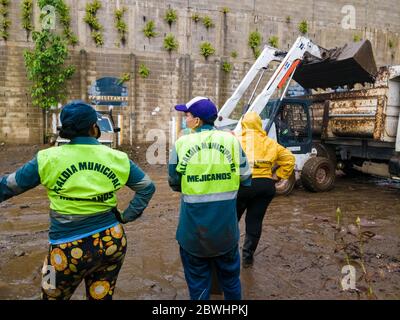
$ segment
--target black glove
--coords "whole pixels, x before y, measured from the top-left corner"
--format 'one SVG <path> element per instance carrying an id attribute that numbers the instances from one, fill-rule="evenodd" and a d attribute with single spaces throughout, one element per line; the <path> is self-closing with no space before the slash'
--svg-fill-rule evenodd
<path id="1" fill-rule="evenodd" d="M 121 213 L 117 208 L 118 207 L 114 207 L 112 210 L 112 212 L 113 212 L 115 216 L 119 223 L 120 222 L 122 224 L 123 224 L 127 223 L 123 221 Z"/>

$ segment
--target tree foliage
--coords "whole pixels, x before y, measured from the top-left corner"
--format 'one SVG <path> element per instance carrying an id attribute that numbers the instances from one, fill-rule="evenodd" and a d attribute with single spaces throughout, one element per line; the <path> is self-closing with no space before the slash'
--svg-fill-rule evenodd
<path id="1" fill-rule="evenodd" d="M 28 79 L 32 81 L 32 85 L 30 89 L 33 105 L 46 109 L 64 102 L 66 97 L 66 81 L 71 78 L 75 70 L 74 66 L 69 66 L 65 67 L 65 62 L 68 57 L 68 50 L 66 41 L 59 36 L 54 34 L 47 30 L 40 32 L 33 32 L 32 37 L 35 44 L 34 49 L 25 51 L 24 54 L 25 65 Z"/>

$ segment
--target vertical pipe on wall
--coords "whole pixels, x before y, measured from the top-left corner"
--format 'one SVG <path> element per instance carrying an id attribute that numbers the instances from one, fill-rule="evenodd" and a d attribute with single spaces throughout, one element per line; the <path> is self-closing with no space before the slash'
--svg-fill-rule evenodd
<path id="1" fill-rule="evenodd" d="M 80 90 L 81 100 L 86 101 L 87 99 L 87 66 L 88 68 L 87 61 L 87 52 L 83 49 L 81 49 L 80 52 L 80 71 L 79 69 L 80 75 Z"/>
<path id="2" fill-rule="evenodd" d="M 129 57 L 130 59 L 130 72 L 131 78 L 129 82 L 128 92 L 129 106 L 129 126 L 130 130 L 129 135 L 129 141 L 130 145 L 133 145 L 133 139 L 137 137 L 134 134 L 134 130 L 136 130 L 136 117 L 135 113 L 136 107 L 136 72 L 135 73 L 136 65 L 136 57 L 132 52 Z"/>

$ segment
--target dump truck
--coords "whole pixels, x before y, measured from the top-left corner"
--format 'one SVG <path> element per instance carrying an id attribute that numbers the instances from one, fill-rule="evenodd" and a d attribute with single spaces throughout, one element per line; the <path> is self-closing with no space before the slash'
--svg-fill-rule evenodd
<path id="1" fill-rule="evenodd" d="M 340 48 L 326 49 L 314 44 L 311 40 L 304 37 L 298 37 L 289 51 L 285 52 L 269 46 L 265 47 L 256 61 L 250 69 L 232 95 L 225 103 L 220 110 L 215 125 L 222 130 L 232 130 L 238 134 L 241 129 L 241 118 L 233 119 L 232 115 L 242 97 L 258 75 L 260 75 L 248 102 L 245 106 L 244 113 L 251 111 L 258 113 L 262 119 L 264 128 L 269 136 L 292 151 L 296 159 L 294 174 L 288 179 L 277 185 L 277 191 L 281 194 L 289 194 L 292 190 L 296 181 L 301 181 L 305 188 L 311 191 L 318 192 L 330 190 L 334 186 L 336 159 L 328 152 L 332 149 L 326 148 L 326 153 L 321 152 L 323 143 L 316 144 L 313 140 L 311 109 L 312 101 L 306 97 L 291 99 L 284 97 L 293 78 L 305 88 L 325 88 L 373 83 L 376 79 L 377 70 L 373 56 L 372 47 L 369 41 L 363 41 L 359 43 L 347 44 Z M 279 63 L 273 74 L 259 94 L 256 95 L 257 88 L 269 64 L 274 61 Z M 271 99 L 276 91 L 280 91 L 280 98 Z"/>
<path id="2" fill-rule="evenodd" d="M 338 168 L 348 173 L 356 170 L 366 173 L 389 178 L 400 179 L 400 124 L 399 120 L 400 108 L 400 65 L 380 67 L 375 80 L 372 84 L 363 87 L 329 92 L 316 93 L 302 97 L 310 102 L 313 139 L 318 155 L 332 158 Z"/>

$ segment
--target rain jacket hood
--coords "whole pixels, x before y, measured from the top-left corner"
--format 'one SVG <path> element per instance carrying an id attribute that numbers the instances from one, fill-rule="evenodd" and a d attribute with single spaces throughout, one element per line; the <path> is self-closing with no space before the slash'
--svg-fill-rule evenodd
<path id="1" fill-rule="evenodd" d="M 275 165 L 279 165 L 276 173 L 279 178 L 288 179 L 294 170 L 295 159 L 291 151 L 282 146 L 272 139 L 268 137 L 262 126 L 262 121 L 259 115 L 254 112 L 248 112 L 243 116 L 242 123 L 242 131 L 239 137 L 242 147 L 252 167 L 253 178 L 272 178 L 272 171 Z"/>

